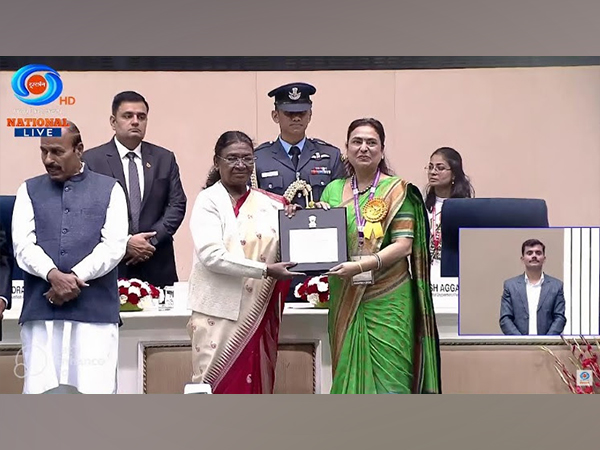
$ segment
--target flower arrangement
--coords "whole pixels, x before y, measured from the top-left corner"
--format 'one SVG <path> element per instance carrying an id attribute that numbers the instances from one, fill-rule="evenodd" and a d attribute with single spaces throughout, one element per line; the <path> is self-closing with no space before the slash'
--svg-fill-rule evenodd
<path id="1" fill-rule="evenodd" d="M 576 376 L 567 368 L 566 364 L 557 357 L 551 350 L 546 347 L 541 347 L 542 350 L 550 354 L 554 359 L 554 367 L 561 379 L 573 394 L 596 394 L 600 389 L 600 367 L 598 363 L 598 356 L 595 352 L 593 347 L 582 335 L 580 338 L 582 342 L 581 345 L 574 339 L 570 342 L 561 335 L 561 338 L 566 345 L 570 347 L 571 353 L 569 360 L 571 364 L 577 370 L 588 370 L 592 371 L 592 386 L 584 386 L 578 385 Z M 595 343 L 596 349 L 600 351 L 600 344 L 596 338 Z"/>
<path id="2" fill-rule="evenodd" d="M 153 299 L 158 299 L 160 296 L 160 291 L 155 287 L 149 283 L 135 278 L 127 279 L 120 278 L 118 281 L 118 288 L 121 307 L 120 308 L 121 311 L 142 311 L 147 304 Z"/>
<path id="3" fill-rule="evenodd" d="M 329 285 L 327 276 L 317 276 L 308 278 L 302 283 L 298 284 L 295 289 L 294 294 L 296 298 L 302 299 L 307 301 L 316 307 L 320 307 L 327 308 L 329 300 Z"/>

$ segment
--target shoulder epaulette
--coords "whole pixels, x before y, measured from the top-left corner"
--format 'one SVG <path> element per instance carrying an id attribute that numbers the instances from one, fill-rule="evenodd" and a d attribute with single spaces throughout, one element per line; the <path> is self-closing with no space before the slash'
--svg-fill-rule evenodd
<path id="1" fill-rule="evenodd" d="M 317 138 L 308 138 L 311 142 L 330 147 L 337 148 L 336 146 L 329 143 L 321 139 Z"/>
<path id="2" fill-rule="evenodd" d="M 275 141 L 268 141 L 261 144 L 255 148 L 255 152 L 264 148 L 271 146 Z"/>

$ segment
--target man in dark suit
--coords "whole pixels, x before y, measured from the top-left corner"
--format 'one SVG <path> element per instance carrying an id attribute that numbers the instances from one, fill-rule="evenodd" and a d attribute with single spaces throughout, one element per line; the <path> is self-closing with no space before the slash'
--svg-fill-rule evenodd
<path id="1" fill-rule="evenodd" d="M 4 311 L 11 308 L 12 281 L 13 263 L 12 251 L 9 247 L 10 243 L 7 238 L 5 231 L 0 222 L 0 342 L 2 339 L 2 325 L 1 323 Z"/>
<path id="2" fill-rule="evenodd" d="M 545 245 L 537 239 L 529 239 L 522 244 L 522 255 L 521 259 L 525 266 L 525 273 L 505 281 L 501 303 L 500 326 L 505 335 L 560 335 L 563 331 L 566 324 L 565 309 L 565 302 L 563 290 L 563 282 L 542 272 L 545 256 Z"/>
<path id="3" fill-rule="evenodd" d="M 306 130 L 312 118 L 312 101 L 310 96 L 316 93 L 316 88 L 310 84 L 297 82 L 278 87 L 269 92 L 268 96 L 274 98 L 274 109 L 271 114 L 273 121 L 279 125 L 280 133 L 276 140 L 263 143 L 256 148 L 255 153 L 256 158 L 255 167 L 256 184 L 260 188 L 286 197 L 290 201 L 306 208 L 306 200 L 301 191 L 296 191 L 291 185 L 299 179 L 310 185 L 314 202 L 318 202 L 325 187 L 333 180 L 344 177 L 344 168 L 341 158 L 341 153 L 338 148 L 320 139 L 306 137 Z M 301 277 L 294 277 L 286 301 L 299 301 L 294 295 L 294 288 L 306 279 Z"/>
<path id="4" fill-rule="evenodd" d="M 179 168 L 174 153 L 166 149 L 144 141 L 147 125 L 149 106 L 145 98 L 136 92 L 126 91 L 116 95 L 113 100 L 110 122 L 116 136 L 107 143 L 84 152 L 83 160 L 90 170 L 116 178 L 127 193 L 130 227 L 130 236 L 125 257 L 119 266 L 119 277 L 141 279 L 159 287 L 168 286 L 179 280 L 176 270 L 173 237 L 185 217 L 187 199 L 180 178 Z"/>

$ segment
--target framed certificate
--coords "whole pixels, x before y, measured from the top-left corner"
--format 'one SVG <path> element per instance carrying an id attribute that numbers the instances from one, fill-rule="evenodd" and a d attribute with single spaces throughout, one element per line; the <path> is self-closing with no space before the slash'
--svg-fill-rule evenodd
<path id="1" fill-rule="evenodd" d="M 295 215 L 291 218 L 287 217 L 282 209 L 279 213 L 280 241 L 281 261 L 290 261 L 298 264 L 289 270 L 301 272 L 324 272 L 341 263 L 348 261 L 346 212 L 345 208 L 333 208 L 329 210 L 317 209 L 307 209 L 297 210 Z"/>

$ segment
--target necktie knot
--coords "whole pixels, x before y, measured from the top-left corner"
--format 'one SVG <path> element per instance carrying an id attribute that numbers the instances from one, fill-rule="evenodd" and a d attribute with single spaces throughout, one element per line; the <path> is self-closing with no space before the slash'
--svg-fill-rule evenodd
<path id="1" fill-rule="evenodd" d="M 129 152 L 128 152 L 126 156 L 128 157 L 130 161 L 132 161 L 136 158 L 137 154 L 136 156 L 135 152 L 131 151 Z"/>

